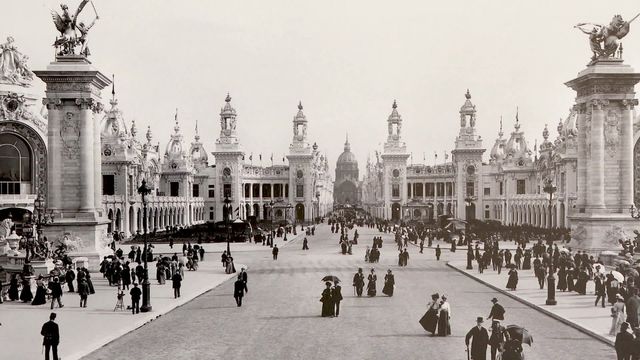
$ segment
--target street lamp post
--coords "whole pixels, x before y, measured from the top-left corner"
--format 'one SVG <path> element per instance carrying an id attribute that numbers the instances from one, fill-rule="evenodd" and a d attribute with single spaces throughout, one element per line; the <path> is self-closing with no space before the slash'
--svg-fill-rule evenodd
<path id="1" fill-rule="evenodd" d="M 553 271 L 553 256 L 554 255 L 550 256 L 548 277 L 547 278 L 547 293 L 546 305 L 556 305 L 557 303 L 555 296 L 555 279 Z M 551 228 L 552 218 L 551 209 L 552 211 L 552 205 L 553 195 L 557 189 L 552 183 L 552 179 L 548 178 L 543 189 L 543 191 L 549 194 L 549 228 Z"/>
<path id="2" fill-rule="evenodd" d="M 52 209 L 48 214 L 43 197 L 43 196 L 40 192 L 37 197 L 34 201 L 34 210 L 36 217 L 32 219 L 36 226 L 37 241 L 40 245 L 44 240 L 42 235 L 43 231 L 42 226 L 50 224 L 54 222 L 54 215 Z M 33 248 L 32 250 L 31 256 L 33 256 Z M 48 257 L 49 254 L 43 254 Z"/>
<path id="3" fill-rule="evenodd" d="M 144 276 L 142 284 L 142 305 L 140 308 L 140 312 L 148 312 L 152 311 L 150 296 L 150 284 L 149 280 L 147 259 L 148 255 L 148 241 L 147 206 L 147 195 L 151 194 L 152 188 L 147 186 L 146 180 L 143 179 L 141 185 L 138 189 L 138 193 L 141 195 L 143 206 L 143 228 L 144 254 L 143 258 L 144 266 Z"/>
<path id="4" fill-rule="evenodd" d="M 293 208 L 294 207 L 290 204 L 287 204 L 285 214 L 285 224 L 287 224 L 288 220 L 288 216 L 289 210 Z M 287 232 L 285 228 L 284 237 L 283 241 L 287 241 Z M 292 225 L 295 226 L 296 225 L 293 222 L 292 220 Z M 295 229 L 295 227 L 294 227 L 294 231 Z"/>
<path id="5" fill-rule="evenodd" d="M 227 233 L 227 253 L 229 257 L 230 255 L 230 245 L 231 231 L 230 218 L 232 211 L 231 200 L 227 197 L 225 197 L 224 202 L 223 214 L 224 218 L 225 226 Z"/>
<path id="6" fill-rule="evenodd" d="M 269 226 L 269 232 L 266 238 L 267 238 L 267 243 L 268 241 L 270 247 L 273 248 L 273 239 L 272 235 L 273 223 L 273 205 L 275 204 L 271 200 L 267 206 L 270 215 L 269 218 L 270 219 Z"/>

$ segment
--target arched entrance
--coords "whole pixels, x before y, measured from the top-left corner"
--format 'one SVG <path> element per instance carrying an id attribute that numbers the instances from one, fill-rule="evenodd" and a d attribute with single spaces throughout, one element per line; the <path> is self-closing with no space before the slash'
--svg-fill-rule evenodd
<path id="1" fill-rule="evenodd" d="M 399 221 L 400 219 L 401 212 L 401 208 L 399 203 L 395 203 L 391 205 L 392 220 L 395 221 Z"/>
<path id="2" fill-rule="evenodd" d="M 46 160 L 47 152 L 45 143 L 39 133 L 25 124 L 6 120 L 3 124 L 3 130 L 0 136 L 0 194 L 36 194 L 46 190 L 46 181 L 47 177 L 46 170 Z"/>
<path id="3" fill-rule="evenodd" d="M 295 208 L 296 216 L 296 221 L 301 222 L 305 220 L 305 208 L 304 204 L 299 204 L 301 203 L 297 204 Z"/>
<path id="4" fill-rule="evenodd" d="M 466 209 L 465 215 L 466 213 L 466 219 L 464 219 L 468 221 L 471 220 L 475 220 L 475 216 L 476 208 L 475 203 L 471 203 L 467 205 L 465 211 Z"/>

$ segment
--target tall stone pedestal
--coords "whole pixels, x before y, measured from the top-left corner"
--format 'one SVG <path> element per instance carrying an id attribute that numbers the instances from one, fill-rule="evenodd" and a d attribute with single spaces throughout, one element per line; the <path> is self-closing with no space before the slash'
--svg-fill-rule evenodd
<path id="1" fill-rule="evenodd" d="M 617 240 L 629 238 L 638 223 L 629 215 L 629 209 L 633 202 L 633 113 L 638 101 L 635 97 L 634 87 L 640 80 L 640 75 L 620 59 L 601 59 L 590 65 L 575 78 L 565 84 L 577 92 L 575 109 L 577 113 L 578 141 L 578 162 L 577 166 L 578 190 L 576 207 L 569 217 L 572 225 L 571 246 L 577 250 L 584 250 L 591 253 L 621 248 Z"/>
<path id="2" fill-rule="evenodd" d="M 88 257 L 90 269 L 97 269 L 101 254 L 105 252 L 107 236 L 107 220 L 102 207 L 101 144 L 98 115 L 102 110 L 100 91 L 111 83 L 109 79 L 92 66 L 86 58 L 81 56 L 58 57 L 44 71 L 35 71 L 36 75 L 46 83 L 46 97 L 43 101 L 48 110 L 48 157 L 47 161 L 48 189 L 46 196 L 48 209 L 55 213 L 55 222 L 44 229 L 44 234 L 50 241 L 67 243 L 71 248 L 71 257 Z"/>

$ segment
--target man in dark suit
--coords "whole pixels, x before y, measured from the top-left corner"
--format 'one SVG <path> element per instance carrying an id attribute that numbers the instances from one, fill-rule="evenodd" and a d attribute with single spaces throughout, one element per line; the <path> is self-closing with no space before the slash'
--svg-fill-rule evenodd
<path id="1" fill-rule="evenodd" d="M 504 321 L 504 319 L 505 309 L 499 304 L 498 303 L 498 299 L 494 297 L 491 301 L 494 305 L 492 307 L 489 316 L 486 318 L 495 320 Z"/>
<path id="2" fill-rule="evenodd" d="M 477 317 L 477 325 L 472 328 L 467 334 L 465 338 L 465 342 L 468 352 L 469 350 L 469 343 L 471 338 L 473 338 L 470 353 L 470 358 L 473 360 L 486 360 L 486 355 L 489 338 L 488 332 L 482 325 L 483 321 L 483 317 Z"/>
<path id="3" fill-rule="evenodd" d="M 242 299 L 244 295 L 245 288 L 245 284 L 243 280 L 242 281 L 242 277 L 239 273 L 239 275 L 237 279 L 234 284 L 234 297 L 236 301 L 237 306 L 240 307 L 242 306 Z"/>
<path id="4" fill-rule="evenodd" d="M 273 260 L 277 260 L 278 254 L 279 253 L 279 249 L 278 249 L 276 244 L 274 244 L 273 251 L 272 249 Z"/>
<path id="5" fill-rule="evenodd" d="M 73 281 L 74 281 L 76 277 L 72 267 L 68 267 L 70 268 L 65 272 L 65 280 L 68 286 L 69 290 L 69 292 L 74 292 L 74 288 Z"/>
<path id="6" fill-rule="evenodd" d="M 133 283 L 134 287 L 130 290 L 130 294 L 132 303 L 131 307 L 132 311 L 132 314 L 136 314 L 140 312 L 139 311 L 140 305 L 139 305 L 142 292 L 140 288 L 139 289 L 138 284 L 139 283 L 135 282 Z"/>
<path id="7" fill-rule="evenodd" d="M 59 308 L 61 308 L 65 305 L 62 304 L 61 298 L 63 294 L 62 288 L 59 282 L 59 278 L 54 276 L 53 281 L 48 283 L 48 288 L 50 289 L 51 293 L 51 309 L 55 308 L 54 307 L 55 302 L 57 301 L 58 303 Z"/>
<path id="8" fill-rule="evenodd" d="M 183 279 L 179 272 L 176 272 L 172 277 L 172 283 L 174 291 L 174 298 L 176 298 L 180 297 L 180 293 L 181 283 Z"/>
<path id="9" fill-rule="evenodd" d="M 340 308 L 340 303 L 343 298 L 341 294 L 341 286 L 340 286 L 338 281 L 336 281 L 333 290 L 333 296 L 332 298 L 334 303 L 335 309 L 334 313 L 337 318 L 339 316 Z"/>
<path id="10" fill-rule="evenodd" d="M 244 284 L 244 292 L 247 293 L 248 293 L 248 289 L 247 285 L 248 275 L 245 268 L 243 267 L 241 268 L 241 272 L 239 275 Z"/>
<path id="11" fill-rule="evenodd" d="M 635 288 L 631 288 L 631 296 L 627 300 L 625 304 L 626 311 L 627 317 L 626 321 L 629 323 L 631 328 L 635 328 L 639 326 L 638 315 L 638 311 L 640 308 L 640 298 L 637 294 L 637 288 L 633 287 Z"/>
<path id="12" fill-rule="evenodd" d="M 43 324 L 41 331 L 41 335 L 43 336 L 43 344 L 45 348 L 45 360 L 50 360 L 50 350 L 52 350 L 53 356 L 53 360 L 58 360 L 57 349 L 58 344 L 60 339 L 59 334 L 59 327 L 54 321 L 56 318 L 56 314 L 51 312 L 49 321 Z"/>
<path id="13" fill-rule="evenodd" d="M 505 332 L 505 327 L 501 326 L 499 321 L 495 320 L 492 322 L 491 333 L 489 340 L 489 344 L 491 347 L 491 360 L 496 360 L 497 351 L 500 347 L 505 341 L 504 330 Z"/>

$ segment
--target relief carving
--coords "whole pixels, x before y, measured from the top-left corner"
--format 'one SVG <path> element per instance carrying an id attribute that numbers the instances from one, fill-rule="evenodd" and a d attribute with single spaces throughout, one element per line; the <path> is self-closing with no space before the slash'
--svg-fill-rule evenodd
<path id="1" fill-rule="evenodd" d="M 75 115 L 71 112 L 67 112 L 63 118 L 61 124 L 60 134 L 62 142 L 63 148 L 63 156 L 67 159 L 72 160 L 79 159 L 79 147 L 80 127 Z"/>
<path id="2" fill-rule="evenodd" d="M 605 116 L 604 125 L 605 150 L 609 156 L 614 157 L 616 154 L 617 149 L 617 145 L 620 140 L 620 114 L 615 109 L 610 109 Z"/>

